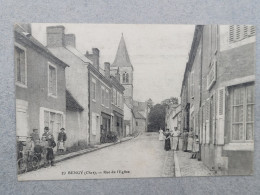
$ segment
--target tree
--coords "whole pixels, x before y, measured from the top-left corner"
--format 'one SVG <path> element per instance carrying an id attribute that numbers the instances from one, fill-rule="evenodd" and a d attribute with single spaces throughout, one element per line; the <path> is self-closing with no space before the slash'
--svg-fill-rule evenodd
<path id="1" fill-rule="evenodd" d="M 149 123 L 148 127 L 148 131 L 150 132 L 159 131 L 160 128 L 165 129 L 165 119 L 166 111 L 164 106 L 160 104 L 156 104 L 156 105 L 152 107 L 148 116 Z"/>
<path id="2" fill-rule="evenodd" d="M 178 98 L 174 97 L 170 97 L 170 98 L 164 100 L 160 103 L 163 105 L 170 106 L 168 105 L 178 104 Z"/>

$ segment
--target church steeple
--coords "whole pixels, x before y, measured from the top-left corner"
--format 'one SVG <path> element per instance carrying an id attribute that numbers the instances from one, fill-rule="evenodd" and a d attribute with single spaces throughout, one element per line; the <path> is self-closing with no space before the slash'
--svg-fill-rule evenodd
<path id="1" fill-rule="evenodd" d="M 114 61 L 112 65 L 114 67 L 130 67 L 134 68 L 133 67 L 130 60 L 127 49 L 124 38 L 123 33 L 122 34 L 121 39 L 119 44 L 116 56 Z"/>

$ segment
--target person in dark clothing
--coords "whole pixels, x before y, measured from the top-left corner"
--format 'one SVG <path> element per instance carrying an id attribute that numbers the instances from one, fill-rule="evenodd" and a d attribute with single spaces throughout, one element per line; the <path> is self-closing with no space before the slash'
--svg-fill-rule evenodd
<path id="1" fill-rule="evenodd" d="M 48 135 L 48 139 L 47 154 L 46 156 L 47 162 L 48 165 L 50 161 L 52 167 L 53 165 L 54 167 L 54 161 L 53 161 L 54 159 L 54 155 L 53 148 L 56 147 L 56 144 L 52 135 L 50 134 Z"/>
<path id="2" fill-rule="evenodd" d="M 50 134 L 49 131 L 49 127 L 45 127 L 44 130 L 44 134 L 43 132 L 42 137 L 45 136 L 47 141 L 48 139 L 48 135 Z"/>
<path id="3" fill-rule="evenodd" d="M 40 162 L 42 158 L 43 149 L 41 145 L 40 144 L 40 140 L 36 140 L 34 148 L 34 153 L 37 157 Z"/>
<path id="4" fill-rule="evenodd" d="M 61 127 L 60 132 L 58 135 L 58 141 L 57 145 L 59 153 L 60 152 L 64 152 L 65 150 L 65 143 L 67 139 L 67 134 L 66 136 L 65 130 L 66 129 L 62 128 Z"/>
<path id="5" fill-rule="evenodd" d="M 33 129 L 33 134 L 32 132 L 30 136 L 32 137 L 32 141 L 33 141 L 35 145 L 36 143 L 37 142 L 35 141 L 40 140 L 40 138 L 39 134 L 38 129 Z"/>
<path id="6" fill-rule="evenodd" d="M 168 128 L 164 134 L 165 136 L 165 144 L 164 149 L 167 151 L 171 150 L 171 143 L 170 139 L 171 133 L 170 134 L 169 130 Z"/>

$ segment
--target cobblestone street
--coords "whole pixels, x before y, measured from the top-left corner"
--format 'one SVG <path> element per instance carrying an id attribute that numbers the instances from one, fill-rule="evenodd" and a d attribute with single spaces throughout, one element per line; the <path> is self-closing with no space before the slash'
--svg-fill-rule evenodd
<path id="1" fill-rule="evenodd" d="M 180 151 L 176 151 L 174 152 L 175 164 L 175 171 L 176 177 L 196 176 L 214 176 L 214 173 L 207 168 L 203 163 L 202 161 L 198 161 L 197 159 L 190 159 L 192 153 Z"/>

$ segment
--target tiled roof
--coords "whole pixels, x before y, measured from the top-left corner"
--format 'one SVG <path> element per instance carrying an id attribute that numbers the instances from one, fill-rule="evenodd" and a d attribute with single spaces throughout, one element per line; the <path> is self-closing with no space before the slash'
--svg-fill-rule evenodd
<path id="1" fill-rule="evenodd" d="M 67 89 L 66 91 L 66 108 L 70 110 L 79 111 L 83 111 L 84 109 L 77 101 Z"/>
<path id="2" fill-rule="evenodd" d="M 136 119 L 146 119 L 143 115 L 136 110 L 133 110 L 134 115 Z"/>

